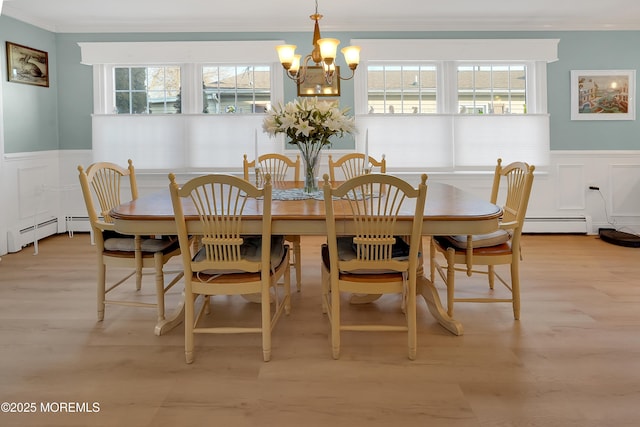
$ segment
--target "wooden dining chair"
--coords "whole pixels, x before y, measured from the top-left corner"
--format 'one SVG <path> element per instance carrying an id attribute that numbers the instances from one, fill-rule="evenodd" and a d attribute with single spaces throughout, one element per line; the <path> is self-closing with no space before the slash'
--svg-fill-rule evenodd
<path id="1" fill-rule="evenodd" d="M 259 171 L 259 175 L 271 174 L 271 181 L 273 185 L 287 181 L 300 182 L 300 176 L 301 164 L 299 155 L 298 154 L 295 161 L 284 155 L 276 153 L 268 153 L 258 156 L 258 165 L 256 165 L 256 160 L 249 161 L 245 153 L 243 157 L 243 165 L 244 179 L 250 181 L 251 172 Z M 257 176 L 255 182 L 257 186 L 261 186 L 262 182 L 261 177 Z"/>
<path id="2" fill-rule="evenodd" d="M 430 276 L 433 283 L 436 270 L 446 286 L 448 316 L 453 316 L 455 302 L 477 302 L 482 303 L 507 302 L 512 304 L 515 319 L 520 319 L 520 290 L 519 263 L 521 259 L 521 235 L 533 182 L 535 167 L 523 162 L 515 162 L 503 167 L 502 160 L 498 159 L 495 171 L 490 201 L 497 205 L 500 192 L 504 192 L 503 214 L 499 226 L 499 230 L 493 233 L 482 235 L 440 236 L 431 238 L 430 259 Z M 476 297 L 466 297 L 456 296 L 455 271 L 465 271 L 468 277 L 474 273 L 487 274 L 490 292 L 486 296 Z M 510 292 L 510 298 L 500 298 L 493 296 L 495 277 Z M 496 272 L 495 265 L 510 265 L 510 283 Z M 438 259 L 437 253 L 444 255 L 445 263 L 441 264 Z M 486 269 L 479 269 L 478 266 L 486 266 Z"/>
<path id="3" fill-rule="evenodd" d="M 298 154 L 295 161 L 286 156 L 276 153 L 270 153 L 259 156 L 257 168 L 256 165 L 256 160 L 249 161 L 245 153 L 243 157 L 243 171 L 245 180 L 250 181 L 251 171 L 253 168 L 255 174 L 256 186 L 262 186 L 262 177 L 266 174 L 270 174 L 272 184 L 277 184 L 292 180 L 297 184 L 300 180 L 300 172 L 301 168 L 300 157 Z M 292 235 L 286 235 L 284 239 L 293 245 L 293 255 L 291 261 L 291 265 L 295 268 L 296 278 L 296 285 L 297 291 L 301 291 L 301 240 L 300 236 Z"/>
<path id="4" fill-rule="evenodd" d="M 184 276 L 182 271 L 165 272 L 163 268 L 171 258 L 180 254 L 180 248 L 176 237 L 125 235 L 115 232 L 110 210 L 124 202 L 137 199 L 138 193 L 133 162 L 129 159 L 127 169 L 110 162 L 99 162 L 91 164 L 85 171 L 82 166 L 78 166 L 80 183 L 94 237 L 96 247 L 98 272 L 97 295 L 98 318 L 101 322 L 104 318 L 105 305 L 119 305 L 157 308 L 158 323 L 165 319 L 165 294 Z M 143 274 L 151 274 L 155 275 L 156 303 L 143 302 L 140 298 L 108 298 L 106 297 L 135 274 L 136 290 L 141 290 Z M 124 267 L 131 268 L 130 272 L 108 287 L 106 283 L 107 273 L 107 266 L 115 268 Z M 174 278 L 165 286 L 165 273 L 175 274 Z M 129 194 L 125 196 L 125 188 L 128 184 Z M 160 335 L 161 331 L 156 327 L 155 334 Z M 153 269 L 153 272 L 145 272 L 146 269 Z"/>
<path id="5" fill-rule="evenodd" d="M 383 154 L 380 161 L 368 155 L 368 163 L 365 164 L 365 153 L 349 153 L 334 161 L 331 154 L 328 157 L 328 162 L 330 181 L 334 185 L 339 181 L 344 181 L 363 174 L 367 171 L 377 173 L 386 173 L 386 160 Z"/>
<path id="6" fill-rule="evenodd" d="M 270 175 L 266 173 L 263 188 L 258 188 L 244 179 L 228 175 L 214 174 L 194 178 L 179 187 L 174 174 L 170 174 L 170 191 L 180 245 L 183 250 L 183 262 L 185 274 L 185 355 L 187 363 L 192 363 L 194 350 L 194 334 L 260 333 L 262 338 L 263 361 L 269 361 L 271 356 L 271 332 L 283 312 L 290 313 L 289 248 L 281 237 L 271 235 L 271 184 Z M 261 319 L 257 326 L 246 326 L 246 319 L 239 319 L 233 324 L 226 321 L 217 325 L 205 324 L 204 314 L 210 312 L 213 304 L 210 298 L 216 296 L 233 296 L 257 294 L 261 305 Z M 261 233 L 256 236 L 247 236 L 242 234 L 243 215 L 258 215 L 262 217 Z M 199 236 L 199 249 L 193 258 L 186 250 L 190 246 L 189 235 Z M 186 220 L 183 205 L 193 205 L 195 209 L 194 219 Z M 195 303 L 200 296 L 203 300 L 199 312 L 195 314 Z M 284 282 L 284 287 L 277 284 L 281 278 Z M 256 210 L 257 203 L 262 206 L 261 210 Z"/>
<path id="7" fill-rule="evenodd" d="M 329 176 L 324 174 L 324 200 L 326 212 L 327 242 L 321 247 L 322 261 L 322 306 L 330 321 L 332 354 L 336 360 L 340 355 L 342 331 L 405 331 L 408 335 L 408 357 L 415 360 L 417 349 L 416 310 L 416 285 L 423 216 L 427 190 L 427 175 L 422 175 L 420 183 L 416 189 L 400 178 L 384 174 L 366 174 L 350 179 L 335 189 L 331 184 Z M 365 323 L 343 322 L 341 318 L 341 296 L 343 292 L 362 294 L 402 294 L 401 308 L 404 312 L 404 324 L 383 324 L 374 321 Z M 398 221 L 399 214 L 414 213 L 408 240 L 399 236 L 399 226 L 402 221 Z M 354 232 L 352 236 L 338 236 L 336 222 L 337 215 L 346 220 L 343 227 Z"/>

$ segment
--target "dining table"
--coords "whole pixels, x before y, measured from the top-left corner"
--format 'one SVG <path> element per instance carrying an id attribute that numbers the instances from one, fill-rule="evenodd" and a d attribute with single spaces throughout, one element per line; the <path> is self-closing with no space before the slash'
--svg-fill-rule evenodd
<path id="1" fill-rule="evenodd" d="M 497 230 L 502 211 L 500 207 L 478 196 L 449 184 L 437 182 L 429 182 L 423 218 L 422 234 L 426 236 L 484 234 Z M 287 182 L 274 185 L 271 205 L 272 221 L 272 234 L 277 235 L 326 236 L 326 225 L 325 206 L 321 191 L 311 195 L 304 194 L 300 188 L 301 183 Z M 177 235 L 171 196 L 167 185 L 166 190 L 154 191 L 115 207 L 110 213 L 116 232 L 132 235 Z M 418 276 L 417 291 L 424 299 L 429 311 L 439 324 L 455 335 L 462 335 L 464 330 L 461 323 L 448 315 L 441 302 L 438 291 L 422 268 Z M 248 234 L 261 234 L 261 213 L 263 200 L 248 200 L 242 218 L 242 232 Z M 157 323 L 155 333 L 160 336 L 181 323 L 183 319 L 182 303 L 171 315 Z M 339 205 L 346 201 L 333 201 L 338 233 L 342 235 L 353 235 L 346 213 Z M 409 205 L 398 221 L 398 233 L 409 235 L 414 212 Z M 193 206 L 187 201 L 182 201 L 186 220 L 197 220 L 197 215 Z"/>

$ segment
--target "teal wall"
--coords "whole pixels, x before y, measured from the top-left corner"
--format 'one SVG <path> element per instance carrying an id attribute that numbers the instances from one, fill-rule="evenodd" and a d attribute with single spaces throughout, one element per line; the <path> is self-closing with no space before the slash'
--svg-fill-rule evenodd
<path id="1" fill-rule="evenodd" d="M 303 33 L 103 33 L 99 34 L 51 33 L 0 15 L 0 39 L 13 41 L 49 52 L 51 81 L 49 89 L 6 82 L 6 69 L 3 75 L 4 105 L 5 149 L 7 153 L 56 149 L 91 149 L 91 113 L 93 106 L 92 68 L 81 64 L 79 42 L 136 41 L 214 41 L 237 40 L 269 40 L 280 39 L 298 45 L 301 52 L 311 51 L 311 31 Z M 570 70 L 629 69 L 639 70 L 640 66 L 638 51 L 640 44 L 640 31 L 596 31 L 588 32 L 352 32 L 326 33 L 322 35 L 337 37 L 345 43 L 352 38 L 378 38 L 399 39 L 422 38 L 446 39 L 455 38 L 549 38 L 560 39 L 558 56 L 561 60 L 548 64 L 548 109 L 550 114 L 551 150 L 640 150 L 640 111 L 636 121 L 570 121 Z M 341 106 L 353 107 L 353 81 L 342 81 L 341 86 Z M 295 84 L 285 81 L 285 99 L 295 98 Z M 346 148 L 354 143 L 345 141 L 345 147 L 336 144 L 335 148 Z"/>
<path id="2" fill-rule="evenodd" d="M 2 58 L 1 64 L 2 70 L 2 96 L 4 119 L 3 123 L 5 152 L 9 153 L 28 152 L 59 149 L 58 106 L 56 38 L 55 34 L 0 15 L 0 35 Z M 6 40 L 12 42 L 48 52 L 50 87 L 45 87 L 9 82 L 7 77 L 6 54 Z"/>
<path id="3" fill-rule="evenodd" d="M 640 70 L 640 57 L 639 53 L 640 39 L 640 31 L 630 31 L 628 32 L 573 32 L 552 34 L 551 36 L 560 39 L 558 56 L 560 60 L 548 65 L 548 108 L 550 115 L 551 149 L 557 150 L 640 150 L 640 113 L 638 109 L 637 96 L 634 100 L 637 119 L 633 121 L 572 121 L 570 114 L 570 70 L 636 70 Z M 638 90 L 636 81 L 636 95 Z M 635 78 L 640 78 L 640 73 Z"/>

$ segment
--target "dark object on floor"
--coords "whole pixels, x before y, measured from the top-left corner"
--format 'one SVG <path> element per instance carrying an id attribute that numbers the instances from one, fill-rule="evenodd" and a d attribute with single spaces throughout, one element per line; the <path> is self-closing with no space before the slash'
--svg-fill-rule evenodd
<path id="1" fill-rule="evenodd" d="M 604 229 L 602 227 L 599 231 L 599 235 L 602 240 L 609 243 L 621 246 L 629 247 L 633 247 L 637 248 L 640 247 L 640 236 L 624 232 L 618 231 L 614 229 Z"/>

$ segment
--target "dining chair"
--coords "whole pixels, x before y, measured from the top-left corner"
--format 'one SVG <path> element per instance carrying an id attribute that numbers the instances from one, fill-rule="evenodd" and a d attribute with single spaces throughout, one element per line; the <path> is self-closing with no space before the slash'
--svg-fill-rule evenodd
<path id="1" fill-rule="evenodd" d="M 244 180 L 250 181 L 250 172 L 253 167 L 257 186 L 262 185 L 262 177 L 266 174 L 270 174 L 272 183 L 277 185 L 284 182 L 293 180 L 297 184 L 300 180 L 300 174 L 301 166 L 300 157 L 298 154 L 295 161 L 286 156 L 276 153 L 268 153 L 258 157 L 258 164 L 256 167 L 256 160 L 249 161 L 244 153 L 243 164 Z M 301 277 L 302 273 L 301 266 L 301 240 L 300 236 L 292 235 L 286 235 L 284 239 L 293 245 L 293 255 L 291 261 L 291 265 L 295 268 L 296 278 L 296 287 L 297 291 L 301 291 Z"/>
<path id="2" fill-rule="evenodd" d="M 522 162 L 515 162 L 502 167 L 502 159 L 498 159 L 495 170 L 490 201 L 498 205 L 499 194 L 504 198 L 503 211 L 498 231 L 482 235 L 436 236 L 431 239 L 430 258 L 430 276 L 433 283 L 436 270 L 446 286 L 447 296 L 447 311 L 449 316 L 453 316 L 455 302 L 476 302 L 483 303 L 506 302 L 512 303 L 515 320 L 520 319 L 520 289 L 519 266 L 521 258 L 521 235 L 533 182 L 535 166 Z M 487 274 L 490 292 L 486 296 L 470 297 L 456 296 L 455 271 L 465 271 L 468 277 L 475 273 Z M 495 278 L 509 291 L 510 298 L 500 298 L 493 295 Z M 510 265 L 510 282 L 498 274 L 495 267 L 499 265 Z M 437 253 L 444 255 L 446 263 L 442 265 L 438 260 Z M 486 269 L 475 268 L 486 265 Z"/>
<path id="3" fill-rule="evenodd" d="M 328 157 L 328 162 L 330 181 L 333 184 L 339 181 L 344 181 L 367 172 L 371 172 L 386 173 L 386 161 L 384 154 L 380 161 L 368 155 L 368 162 L 365 166 L 365 160 L 366 154 L 362 153 L 349 153 L 334 161 L 331 154 Z"/>
<path id="4" fill-rule="evenodd" d="M 126 235 L 115 232 L 110 210 L 124 202 L 137 199 L 138 193 L 133 162 L 129 159 L 127 168 L 108 162 L 93 163 L 85 169 L 78 165 L 80 183 L 96 246 L 98 274 L 97 295 L 98 321 L 104 320 L 105 305 L 119 305 L 157 308 L 158 322 L 165 320 L 165 294 L 184 276 L 182 271 L 164 271 L 164 266 L 171 258 L 180 254 L 180 248 L 176 237 Z M 151 274 L 155 275 L 156 303 L 142 302 L 140 298 L 134 299 L 107 298 L 108 294 L 135 275 L 136 290 L 141 291 L 143 274 Z M 126 275 L 107 287 L 107 266 L 115 268 L 127 267 L 132 269 Z M 165 273 L 177 274 L 170 282 L 165 285 Z M 129 194 L 125 196 L 127 184 L 129 188 Z M 161 332 L 157 327 L 155 332 L 158 336 Z M 153 272 L 144 272 L 145 269 L 153 269 Z"/>
<path id="5" fill-rule="evenodd" d="M 180 187 L 176 181 L 175 174 L 169 174 L 171 196 L 180 246 L 183 250 L 183 263 L 185 274 L 185 357 L 187 363 L 192 363 L 194 354 L 194 334 L 260 333 L 262 337 L 263 360 L 269 362 L 271 355 L 271 332 L 283 312 L 290 314 L 290 283 L 289 248 L 281 237 L 271 235 L 271 203 L 272 189 L 270 175 L 266 173 L 263 188 L 258 188 L 246 180 L 230 175 L 214 174 L 193 178 Z M 236 319 L 237 323 L 219 322 L 214 325 L 210 322 L 205 323 L 204 314 L 211 312 L 213 296 L 233 296 L 258 294 L 261 307 L 261 320 L 258 326 L 246 326 L 246 319 Z M 251 214 L 262 217 L 261 235 L 249 236 L 242 234 L 243 215 Z M 199 238 L 199 248 L 192 258 L 187 251 L 190 234 Z M 187 220 L 183 205 L 194 205 L 193 219 Z M 199 311 L 195 314 L 195 302 L 201 296 L 203 301 Z M 282 287 L 277 285 L 280 278 L 285 283 Z M 255 209 L 258 203 L 263 209 Z"/>
<path id="6" fill-rule="evenodd" d="M 250 182 L 250 174 L 252 167 L 254 172 L 258 170 L 258 176 L 255 177 L 257 186 L 261 186 L 262 182 L 260 175 L 271 174 L 272 185 L 288 181 L 300 182 L 300 176 L 301 164 L 299 155 L 298 154 L 295 161 L 284 155 L 276 153 L 269 153 L 258 156 L 258 165 L 256 165 L 256 160 L 249 161 L 246 154 L 243 155 L 243 165 L 244 179 Z"/>
<path id="7" fill-rule="evenodd" d="M 417 349 L 416 311 L 416 284 L 424 209 L 427 191 L 427 175 L 422 175 L 420 183 L 416 189 L 402 179 L 390 175 L 373 173 L 358 176 L 348 180 L 336 188 L 331 185 L 329 175 L 325 174 L 323 187 L 327 229 L 327 243 L 321 246 L 322 311 L 327 314 L 331 327 L 331 342 L 333 359 L 338 359 L 340 355 L 342 331 L 405 331 L 408 335 L 408 357 L 415 360 Z M 401 308 L 405 318 L 403 324 L 383 324 L 379 321 L 367 322 L 343 322 L 341 316 L 342 292 L 373 295 L 398 294 L 402 296 Z M 413 218 L 408 238 L 400 237 L 399 226 L 407 221 L 397 220 L 400 213 L 412 212 Z M 339 227 L 354 232 L 349 236 L 338 236 L 336 220 L 338 216 L 343 223 Z"/>

